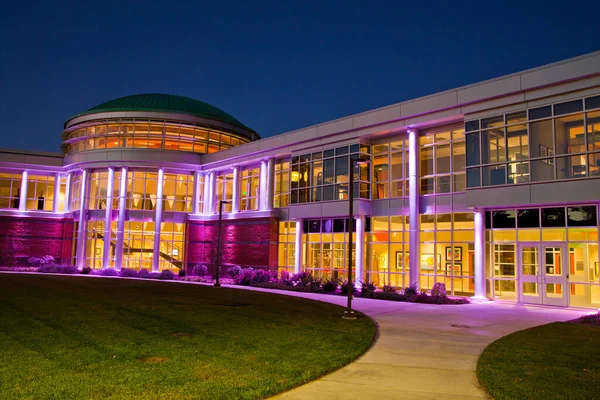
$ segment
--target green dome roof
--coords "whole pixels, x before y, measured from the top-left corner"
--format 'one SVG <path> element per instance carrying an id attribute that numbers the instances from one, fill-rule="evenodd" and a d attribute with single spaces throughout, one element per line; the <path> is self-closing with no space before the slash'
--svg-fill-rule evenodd
<path id="1" fill-rule="evenodd" d="M 163 94 L 138 94 L 114 99 L 98 105 L 76 116 L 107 112 L 136 111 L 165 112 L 182 113 L 204 118 L 211 119 L 227 123 L 252 131 L 238 120 L 229 114 L 216 107 L 204 102 L 187 97 L 175 95 Z"/>

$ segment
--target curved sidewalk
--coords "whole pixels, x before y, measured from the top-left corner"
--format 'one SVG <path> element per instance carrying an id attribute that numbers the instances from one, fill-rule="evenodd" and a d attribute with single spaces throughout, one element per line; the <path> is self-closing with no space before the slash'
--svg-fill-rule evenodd
<path id="1" fill-rule="evenodd" d="M 475 372 L 477 360 L 487 345 L 499 338 L 516 331 L 552 322 L 574 319 L 593 311 L 563 309 L 485 302 L 463 305 L 427 305 L 356 298 L 353 303 L 355 308 L 374 319 L 378 325 L 379 334 L 373 346 L 363 355 L 352 363 L 320 379 L 274 397 L 274 399 L 396 399 L 489 399 L 478 384 Z M 346 297 L 248 288 L 256 290 L 302 297 L 345 306 Z"/>

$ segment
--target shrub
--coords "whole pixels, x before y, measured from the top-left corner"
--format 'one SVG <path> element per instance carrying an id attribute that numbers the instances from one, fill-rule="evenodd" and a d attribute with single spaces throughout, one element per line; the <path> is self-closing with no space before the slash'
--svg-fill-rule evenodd
<path id="1" fill-rule="evenodd" d="M 348 294 L 348 282 L 346 281 L 342 282 L 342 283 L 340 287 L 342 295 L 343 294 Z M 354 283 L 352 285 L 352 293 L 356 293 L 357 291 L 357 289 Z"/>
<path id="2" fill-rule="evenodd" d="M 192 271 L 192 275 L 199 276 L 204 276 L 208 275 L 208 269 L 207 265 L 203 264 L 197 264 L 193 266 Z"/>
<path id="3" fill-rule="evenodd" d="M 118 276 L 119 274 L 120 273 L 113 268 L 104 268 L 93 272 L 94 275 L 103 276 L 107 277 Z"/>
<path id="4" fill-rule="evenodd" d="M 434 296 L 444 296 L 444 298 L 447 294 L 445 283 L 440 282 L 436 282 L 433 287 L 431 291 L 431 295 Z"/>
<path id="5" fill-rule="evenodd" d="M 38 268 L 38 272 L 43 273 L 51 273 L 70 274 L 74 274 L 78 273 L 77 267 L 69 265 L 48 264 L 44 265 L 43 265 Z"/>
<path id="6" fill-rule="evenodd" d="M 417 286 L 418 285 L 414 284 L 410 286 L 405 288 L 404 291 L 404 295 L 408 297 L 414 296 L 418 294 Z"/>
<path id="7" fill-rule="evenodd" d="M 306 287 L 304 286 L 292 286 L 279 282 L 265 282 L 261 283 L 255 283 L 250 286 L 264 288 L 301 292 L 322 293 L 323 291 L 321 288 L 313 286 Z"/>
<path id="8" fill-rule="evenodd" d="M 163 280 L 174 280 L 175 276 L 175 275 L 172 271 L 168 270 L 162 270 L 158 275 L 158 279 Z"/>
<path id="9" fill-rule="evenodd" d="M 292 286 L 292 282 L 291 278 L 292 276 L 289 271 L 285 270 L 282 270 L 280 274 L 279 283 L 286 284 L 284 285 Z"/>
<path id="10" fill-rule="evenodd" d="M 146 269 L 142 269 L 137 273 L 137 277 L 146 279 L 150 279 L 151 277 L 151 273 Z"/>
<path id="11" fill-rule="evenodd" d="M 122 268 L 119 274 L 122 277 L 138 277 L 138 273 L 135 269 L 125 268 L 123 270 Z"/>
<path id="12" fill-rule="evenodd" d="M 396 293 L 397 291 L 395 286 L 387 285 L 385 285 L 382 287 L 382 291 L 385 292 Z"/>
<path id="13" fill-rule="evenodd" d="M 251 280 L 251 284 L 269 282 L 271 281 L 271 276 L 269 272 L 265 270 L 261 269 L 257 269 L 252 271 Z"/>
<path id="14" fill-rule="evenodd" d="M 49 265 L 56 263 L 54 257 L 50 255 L 45 255 L 47 256 L 39 257 L 30 257 L 27 261 L 28 264 L 32 266 L 36 266 Z"/>
<path id="15" fill-rule="evenodd" d="M 230 267 L 226 271 L 229 276 L 234 279 L 242 272 L 243 268 L 242 268 L 238 265 Z"/>
<path id="16" fill-rule="evenodd" d="M 372 293 L 372 298 L 381 300 L 400 301 L 407 301 L 406 295 L 398 293 L 394 291 L 382 291 L 380 292 L 376 292 Z"/>
<path id="17" fill-rule="evenodd" d="M 235 276 L 233 277 L 235 284 L 249 286 L 252 282 L 252 278 L 254 270 L 251 268 L 244 268 Z"/>
<path id="18" fill-rule="evenodd" d="M 334 292 L 337 289 L 338 285 L 338 280 L 336 279 L 326 279 L 322 282 L 322 286 L 323 292 L 328 293 Z"/>
<path id="19" fill-rule="evenodd" d="M 180 269 L 178 272 L 178 276 L 181 277 L 185 277 L 186 275 L 186 273 L 184 269 Z"/>
<path id="20" fill-rule="evenodd" d="M 81 270 L 81 274 L 87 275 L 91 273 L 92 269 L 89 267 L 83 267 Z"/>
<path id="21" fill-rule="evenodd" d="M 321 281 L 320 279 L 313 277 L 311 273 L 306 271 L 296 274 L 292 275 L 290 279 L 292 286 L 315 287 L 320 287 Z"/>
<path id="22" fill-rule="evenodd" d="M 361 292 L 361 296 L 364 297 L 372 297 L 372 295 L 376 290 L 377 288 L 375 284 L 371 282 L 365 281 L 366 282 L 362 282 Z"/>

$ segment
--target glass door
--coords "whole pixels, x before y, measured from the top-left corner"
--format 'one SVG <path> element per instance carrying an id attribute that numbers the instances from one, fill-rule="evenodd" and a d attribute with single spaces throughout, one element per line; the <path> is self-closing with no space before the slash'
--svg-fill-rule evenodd
<path id="1" fill-rule="evenodd" d="M 519 246 L 517 263 L 518 263 L 519 278 L 518 282 L 519 302 L 525 303 L 542 304 L 541 281 L 541 273 L 539 265 L 539 244 L 529 244 L 521 243 Z"/>
<path id="2" fill-rule="evenodd" d="M 542 288 L 543 304 L 562 306 L 567 306 L 567 273 L 564 263 L 566 254 L 566 246 L 562 243 L 554 244 L 546 243 L 542 243 L 542 254 L 543 254 L 541 271 L 542 273 Z"/>
<path id="3" fill-rule="evenodd" d="M 567 286 L 567 276 L 564 263 L 566 252 L 566 245 L 562 243 L 520 243 L 518 252 L 519 292 L 519 302 L 536 304 L 540 304 L 562 306 L 566 306 L 568 301 L 566 290 Z"/>

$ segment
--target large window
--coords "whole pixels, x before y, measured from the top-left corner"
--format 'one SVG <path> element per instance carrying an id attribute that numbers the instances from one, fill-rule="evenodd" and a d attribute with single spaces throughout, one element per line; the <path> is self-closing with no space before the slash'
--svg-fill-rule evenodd
<path id="1" fill-rule="evenodd" d="M 185 223 L 162 222 L 161 225 L 159 256 L 159 270 L 169 269 L 176 271 L 183 268 L 184 253 L 185 247 Z"/>
<path id="2" fill-rule="evenodd" d="M 591 177 L 600 176 L 600 111 L 592 109 L 599 108 L 598 97 L 582 99 L 530 109 L 503 115 L 465 122 L 467 153 L 467 187 L 500 185 Z"/>
<path id="3" fill-rule="evenodd" d="M 257 210 L 259 205 L 259 197 L 260 167 L 253 168 L 245 168 L 241 170 L 240 191 L 240 211 L 251 210 Z"/>
<path id="4" fill-rule="evenodd" d="M 70 211 L 76 211 L 80 210 L 81 206 L 81 200 L 82 178 L 82 172 L 71 172 L 70 195 L 70 199 L 68 199 L 70 206 Z"/>
<path id="5" fill-rule="evenodd" d="M 274 197 L 274 207 L 277 208 L 286 207 L 289 205 L 290 187 L 289 179 L 290 179 L 290 160 L 280 160 L 275 163 L 275 175 L 274 180 L 275 184 Z"/>
<path id="6" fill-rule="evenodd" d="M 163 180 L 163 211 L 188 212 L 192 212 L 192 205 L 194 181 L 194 176 L 190 174 L 183 174 L 165 173 Z"/>
<path id="7" fill-rule="evenodd" d="M 366 273 L 366 280 L 379 286 L 388 285 L 399 287 L 405 287 L 409 285 L 409 255 L 408 216 L 374 216 L 370 218 L 370 223 L 367 228 L 366 259 L 365 267 Z"/>
<path id="8" fill-rule="evenodd" d="M 154 222 L 132 221 L 126 221 L 124 228 L 123 268 L 144 269 L 152 270 L 152 262 L 154 247 L 154 230 L 155 226 Z"/>
<path id="9" fill-rule="evenodd" d="M 53 211 L 54 195 L 55 176 L 35 175 L 32 174 L 28 175 L 27 190 L 27 195 L 26 210 Z"/>
<path id="10" fill-rule="evenodd" d="M 140 210 L 154 210 L 157 202 L 157 192 L 158 172 L 134 171 L 130 171 L 127 182 L 127 209 Z"/>
<path id="11" fill-rule="evenodd" d="M 291 204 L 335 200 L 346 200 L 348 196 L 348 191 L 350 159 L 370 159 L 369 152 L 369 146 L 354 144 L 331 149 L 292 157 L 292 164 L 290 177 L 291 185 Z M 369 198 L 369 166 L 355 164 L 354 172 L 354 198 Z"/>
<path id="12" fill-rule="evenodd" d="M 373 156 L 372 159 L 371 191 L 372 199 L 378 199 L 408 197 L 408 140 L 396 140 L 372 145 Z"/>
<path id="13" fill-rule="evenodd" d="M 219 212 L 219 203 L 221 200 L 229 202 L 224 204 L 222 208 L 223 212 L 232 212 L 233 186 L 233 173 L 222 173 L 216 176 L 215 204 L 214 212 L 217 213 Z"/>
<path id="14" fill-rule="evenodd" d="M 21 182 L 22 174 L 20 173 L 16 174 L 14 173 L 0 173 L 0 209 L 19 209 L 20 197 Z"/>
<path id="15" fill-rule="evenodd" d="M 278 251 L 278 266 L 280 270 L 286 270 L 290 272 L 294 272 L 295 262 L 295 245 L 296 221 L 279 221 L 279 228 Z"/>
<path id="16" fill-rule="evenodd" d="M 304 220 L 303 251 L 305 270 L 318 277 L 325 277 L 342 280 L 346 278 L 347 274 L 346 268 L 348 255 L 346 244 L 347 240 L 348 220 L 344 219 L 326 219 L 322 220 Z M 353 266 L 355 266 L 356 249 L 353 247 Z M 360 238 L 357 240 L 364 240 L 364 238 Z"/>
<path id="17" fill-rule="evenodd" d="M 438 194 L 456 192 L 461 192 L 465 190 L 465 151 L 464 128 L 455 127 L 455 129 L 443 127 L 425 131 L 419 139 L 420 151 L 420 158 L 419 163 L 420 171 L 420 195 Z"/>
<path id="18" fill-rule="evenodd" d="M 98 121 L 95 125 L 77 129 L 65 133 L 66 139 L 62 146 L 63 150 L 68 154 L 72 154 L 88 150 L 118 148 L 149 148 L 204 153 L 211 153 L 249 142 L 249 140 L 238 135 L 231 133 L 193 125 L 182 125 L 175 123 L 159 121 Z"/>

